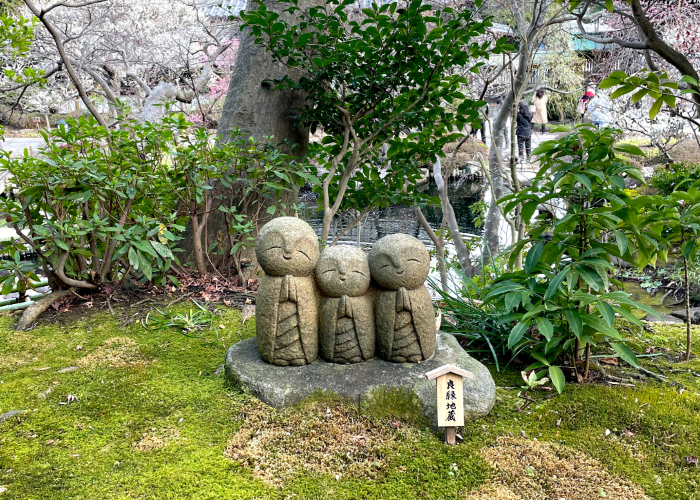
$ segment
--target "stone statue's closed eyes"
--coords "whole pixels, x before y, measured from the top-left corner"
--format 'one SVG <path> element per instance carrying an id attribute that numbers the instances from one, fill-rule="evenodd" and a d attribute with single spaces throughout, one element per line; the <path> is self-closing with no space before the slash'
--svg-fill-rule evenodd
<path id="1" fill-rule="evenodd" d="M 318 356 L 318 317 L 319 295 L 313 274 L 319 257 L 318 239 L 312 228 L 303 220 L 292 217 L 279 217 L 267 223 L 260 231 L 256 239 L 256 256 L 265 274 L 261 277 L 256 302 L 256 330 L 259 351 L 264 361 L 272 364 L 298 366 L 314 362 Z"/>
<path id="2" fill-rule="evenodd" d="M 427 249 L 418 239 L 406 234 L 393 234 L 384 237 L 377 241 L 369 253 L 369 263 L 372 277 L 381 288 L 375 306 L 375 316 L 378 356 L 391 362 L 419 362 L 432 356 L 435 350 L 436 340 L 435 317 L 430 295 L 424 284 L 429 273 L 430 259 Z"/>
<path id="3" fill-rule="evenodd" d="M 320 314 L 320 344 L 321 356 L 327 361 L 344 364 L 361 362 L 373 358 L 375 350 L 375 333 L 373 299 L 368 290 L 371 279 L 367 256 L 361 249 L 349 246 L 335 246 L 324 249 L 321 254 L 316 270 L 317 281 L 323 295 Z"/>

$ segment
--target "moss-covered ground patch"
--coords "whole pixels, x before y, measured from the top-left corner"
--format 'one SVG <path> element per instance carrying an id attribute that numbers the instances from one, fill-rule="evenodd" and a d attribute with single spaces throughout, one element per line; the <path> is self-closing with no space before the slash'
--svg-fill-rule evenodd
<path id="1" fill-rule="evenodd" d="M 534 404 L 521 414 L 519 389 L 499 389 L 497 404 L 489 417 L 470 423 L 459 432 L 465 440 L 457 447 L 448 447 L 411 412 L 414 405 L 390 393 L 361 409 L 322 397 L 293 409 L 273 410 L 227 384 L 218 369 L 228 345 L 254 334 L 254 321 L 240 325 L 240 312 L 226 307 L 215 323 L 224 325 L 224 330 L 203 332 L 205 339 L 182 336 L 173 330 L 146 331 L 128 309 L 77 315 L 59 324 L 41 324 L 32 332 L 14 332 L 15 317 L 0 316 L 0 415 L 13 409 L 25 411 L 0 422 L 0 486 L 7 488 L 0 498 L 34 499 L 329 498 L 337 499 L 550 498 L 553 493 L 572 500 L 593 493 L 613 498 L 700 499 L 700 472 L 692 458 L 700 455 L 700 376 L 700 361 L 675 365 L 663 357 L 645 358 L 645 367 L 664 371 L 673 385 L 652 380 L 634 380 L 635 387 L 605 387 L 593 384 L 567 385 L 562 396 L 537 391 Z M 657 331 L 629 331 L 639 348 L 674 351 L 682 344 L 682 328 L 661 328 Z M 522 386 L 517 370 L 497 372 L 491 367 L 498 386 Z M 388 412 L 381 400 L 397 408 Z"/>

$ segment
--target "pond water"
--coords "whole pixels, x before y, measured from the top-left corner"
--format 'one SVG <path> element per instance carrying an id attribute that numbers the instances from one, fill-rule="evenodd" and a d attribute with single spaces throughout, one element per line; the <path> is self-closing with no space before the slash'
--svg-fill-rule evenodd
<path id="1" fill-rule="evenodd" d="M 400 205 L 393 205 L 386 208 L 375 209 L 366 216 L 361 225 L 357 226 L 341 237 L 340 242 L 357 244 L 359 235 L 360 246 L 371 245 L 382 237 L 394 233 L 404 233 L 412 235 L 428 246 L 432 247 L 432 243 L 418 221 L 412 208 Z M 473 204 L 482 199 L 485 187 L 482 183 L 457 181 L 448 185 L 448 191 L 462 234 L 467 238 L 481 235 L 482 229 L 475 226 L 475 214 L 469 209 Z M 317 200 L 311 196 L 304 200 L 305 207 L 299 212 L 299 216 L 311 225 L 320 237 L 322 225 L 322 212 L 317 209 Z M 440 206 L 429 206 L 422 211 L 432 228 L 439 228 L 442 221 L 442 214 Z M 350 213 L 337 217 L 339 223 L 331 228 L 330 240 L 355 218 Z M 437 196 L 437 190 L 434 183 L 421 185 L 419 189 L 431 196 Z"/>

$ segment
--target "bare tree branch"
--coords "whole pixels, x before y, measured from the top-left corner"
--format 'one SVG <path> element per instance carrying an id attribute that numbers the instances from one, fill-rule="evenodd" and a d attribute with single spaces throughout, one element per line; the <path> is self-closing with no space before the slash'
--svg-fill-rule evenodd
<path id="1" fill-rule="evenodd" d="M 58 7 L 77 8 L 85 7 L 93 4 L 104 3 L 110 0 L 92 0 L 90 1 L 79 4 L 70 4 L 63 2 L 59 2 L 41 10 L 40 15 L 36 15 L 40 20 L 46 14 L 52 10 Z"/>
<path id="2" fill-rule="evenodd" d="M 32 0 L 24 0 L 27 6 L 40 20 L 54 40 L 60 56 L 72 81 L 85 105 L 101 126 L 106 126 L 107 124 L 87 95 L 82 84 L 79 77 L 73 68 L 69 58 L 66 53 L 59 33 L 55 26 L 44 17 L 44 12 L 38 9 Z"/>

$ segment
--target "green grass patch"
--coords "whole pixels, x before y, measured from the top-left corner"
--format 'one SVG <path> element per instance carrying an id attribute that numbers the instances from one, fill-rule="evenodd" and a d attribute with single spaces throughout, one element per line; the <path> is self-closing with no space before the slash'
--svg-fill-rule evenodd
<path id="1" fill-rule="evenodd" d="M 360 409 L 324 393 L 297 407 L 275 411 L 227 383 L 223 374 L 214 375 L 230 345 L 254 334 L 254 320 L 241 327 L 239 311 L 223 308 L 214 320 L 217 330 L 203 330 L 200 337 L 185 337 L 172 328 L 147 332 L 138 320 L 146 313 L 115 308 L 115 316 L 105 312 L 73 313 L 57 324 L 43 323 L 31 332 L 14 332 L 16 317 L 0 316 L 0 414 L 12 410 L 25 411 L 0 423 L 0 485 L 7 488 L 1 499 L 122 499 L 243 498 L 423 499 L 468 498 L 498 478 L 498 471 L 484 457 L 484 451 L 499 444 L 499 437 L 551 443 L 594 459 L 606 473 L 632 481 L 656 499 L 688 499 L 700 497 L 698 470 L 687 458 L 700 455 L 700 390 L 700 361 L 677 365 L 662 357 L 644 359 L 645 367 L 663 371 L 680 385 L 638 380 L 633 388 L 567 384 L 562 396 L 536 391 L 537 402 L 521 413 L 520 389 L 498 389 L 496 406 L 488 417 L 469 423 L 459 432 L 465 440 L 458 446 L 448 447 L 420 416 L 417 400 L 390 390 L 379 392 Z M 656 330 L 629 330 L 637 349 L 678 350 L 684 339 L 682 328 L 661 327 Z M 497 372 L 491 367 L 497 386 L 519 387 L 522 383 L 517 366 Z M 553 471 L 528 468 L 523 476 L 547 482 Z M 185 312 L 189 307 L 180 303 L 172 309 Z"/>

